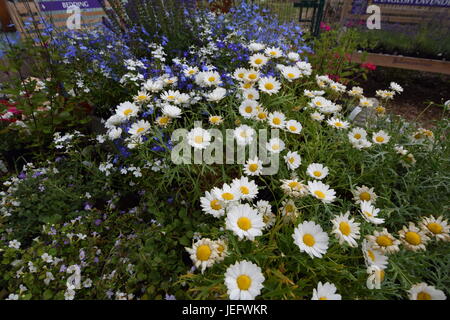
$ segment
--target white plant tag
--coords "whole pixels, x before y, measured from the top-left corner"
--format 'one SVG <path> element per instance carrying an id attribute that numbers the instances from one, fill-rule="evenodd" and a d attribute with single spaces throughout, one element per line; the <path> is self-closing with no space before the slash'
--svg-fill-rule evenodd
<path id="1" fill-rule="evenodd" d="M 349 119 L 353 121 L 358 114 L 362 111 L 362 108 L 358 106 L 354 108 L 348 117 Z"/>

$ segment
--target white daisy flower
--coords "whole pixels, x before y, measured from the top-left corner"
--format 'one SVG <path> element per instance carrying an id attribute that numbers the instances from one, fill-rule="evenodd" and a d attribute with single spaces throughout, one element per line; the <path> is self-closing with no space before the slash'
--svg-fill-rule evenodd
<path id="1" fill-rule="evenodd" d="M 342 300 L 342 298 L 340 294 L 336 294 L 337 289 L 335 285 L 331 283 L 327 282 L 323 284 L 319 281 L 317 288 L 318 289 L 313 289 L 313 295 L 311 300 Z"/>
<path id="2" fill-rule="evenodd" d="M 244 81 L 245 77 L 245 76 L 248 72 L 248 70 L 244 68 L 239 68 L 235 70 L 233 74 L 233 78 L 239 81 Z"/>
<path id="3" fill-rule="evenodd" d="M 359 150 L 366 148 L 368 148 L 372 146 L 372 143 L 369 141 L 365 139 L 361 139 L 359 140 L 350 140 L 351 143 L 353 147 Z"/>
<path id="4" fill-rule="evenodd" d="M 248 119 L 253 118 L 256 116 L 257 112 L 258 102 L 254 100 L 244 100 L 241 104 L 239 108 L 239 112 L 243 117 Z"/>
<path id="5" fill-rule="evenodd" d="M 206 149 L 206 147 L 210 145 L 211 137 L 210 133 L 207 130 L 200 128 L 197 127 L 191 130 L 190 130 L 187 136 L 187 140 L 189 145 L 193 146 L 196 149 Z"/>
<path id="6" fill-rule="evenodd" d="M 281 73 L 285 79 L 286 79 L 291 82 L 292 81 L 300 78 L 302 75 L 301 70 L 296 67 L 291 67 L 287 66 L 289 67 L 284 67 L 281 69 Z"/>
<path id="7" fill-rule="evenodd" d="M 228 254 L 228 246 L 225 240 L 221 239 L 219 239 L 215 241 L 217 245 L 217 253 L 218 257 L 216 259 L 217 262 L 219 262 L 223 261 Z"/>
<path id="8" fill-rule="evenodd" d="M 318 199 L 325 203 L 330 203 L 334 201 L 336 197 L 335 196 L 335 191 L 325 184 L 320 181 L 312 181 L 314 182 L 309 181 L 308 184 L 308 189 L 311 194 L 312 195 Z"/>
<path id="9" fill-rule="evenodd" d="M 249 57 L 249 62 L 252 67 L 256 68 L 260 68 L 266 64 L 267 64 L 268 60 L 269 60 L 265 55 L 261 54 L 255 54 Z"/>
<path id="10" fill-rule="evenodd" d="M 225 96 L 227 92 L 227 90 L 223 88 L 219 87 L 218 87 L 211 92 L 205 95 L 207 101 L 213 102 L 217 102 L 223 99 Z"/>
<path id="11" fill-rule="evenodd" d="M 389 142 L 390 138 L 390 137 L 387 133 L 382 130 L 372 134 L 372 141 L 376 144 L 385 144 Z"/>
<path id="12" fill-rule="evenodd" d="M 362 248 L 363 254 L 365 261 L 366 266 L 369 267 L 373 265 L 377 266 L 378 268 L 383 269 L 387 268 L 388 262 L 388 257 L 372 247 L 369 242 L 365 239 L 364 239 L 362 243 Z"/>
<path id="13" fill-rule="evenodd" d="M 369 242 L 372 248 L 378 250 L 383 253 L 390 254 L 394 253 L 399 251 L 399 247 L 400 241 L 392 236 L 385 227 L 381 232 L 377 231 L 374 231 L 373 235 L 367 235 L 366 238 Z"/>
<path id="14" fill-rule="evenodd" d="M 258 192 L 258 187 L 255 182 L 248 179 L 249 178 L 244 176 L 239 179 L 235 178 L 232 182 L 231 187 L 240 191 L 240 199 L 248 200 L 252 200 L 253 199 L 257 196 Z"/>
<path id="15" fill-rule="evenodd" d="M 333 117 L 333 118 L 326 120 L 327 124 L 338 129 L 345 129 L 349 128 L 350 125 L 349 122 L 338 119 Z"/>
<path id="16" fill-rule="evenodd" d="M 248 70 L 244 76 L 244 81 L 251 83 L 257 82 L 260 79 L 260 75 L 259 71 L 255 70 Z M 249 88 L 245 88 L 244 86 L 244 89 L 251 89 Z"/>
<path id="17" fill-rule="evenodd" d="M 284 220 L 285 221 L 289 221 L 289 220 L 294 222 L 298 216 L 298 212 L 299 213 L 294 201 L 291 199 L 285 199 L 281 204 L 280 212 Z"/>
<path id="18" fill-rule="evenodd" d="M 259 98 L 259 91 L 253 88 L 249 89 L 243 90 L 242 95 L 244 99 L 249 100 L 258 100 Z"/>
<path id="19" fill-rule="evenodd" d="M 379 212 L 380 212 L 380 209 L 375 208 L 370 201 L 364 201 L 364 200 L 360 202 L 360 211 L 363 217 L 367 222 L 372 223 L 376 225 L 381 224 L 385 222 L 385 219 L 377 217 Z"/>
<path id="20" fill-rule="evenodd" d="M 250 51 L 257 52 L 265 49 L 266 46 L 264 44 L 260 43 L 253 42 L 249 44 L 248 47 Z"/>
<path id="21" fill-rule="evenodd" d="M 257 109 L 257 114 L 256 112 L 255 120 L 259 121 L 260 122 L 265 121 L 268 117 L 269 114 L 267 110 L 264 108 L 260 106 Z"/>
<path id="22" fill-rule="evenodd" d="M 290 170 L 294 170 L 298 168 L 299 167 L 301 163 L 301 159 L 300 155 L 296 152 L 293 152 L 289 151 L 285 157 L 284 155 L 284 159 Z"/>
<path id="23" fill-rule="evenodd" d="M 316 257 L 321 258 L 323 254 L 325 254 L 328 248 L 329 238 L 327 233 L 323 231 L 321 226 L 312 221 L 305 221 L 300 224 L 294 230 L 294 234 L 292 235 L 295 244 L 299 247 L 301 252 L 306 252 L 312 258 Z"/>
<path id="24" fill-rule="evenodd" d="M 302 130 L 302 126 L 301 123 L 295 120 L 290 120 L 286 122 L 285 125 L 286 130 L 292 133 L 296 134 L 300 134 Z"/>
<path id="25" fill-rule="evenodd" d="M 446 300 L 446 296 L 443 291 L 439 290 L 434 287 L 422 282 L 414 285 L 408 291 L 409 299 L 412 300 Z"/>
<path id="26" fill-rule="evenodd" d="M 132 124 L 128 132 L 130 134 L 134 136 L 141 136 L 145 134 L 150 128 L 150 123 L 144 120 L 141 120 L 137 122 Z"/>
<path id="27" fill-rule="evenodd" d="M 262 173 L 263 166 L 263 162 L 260 160 L 255 156 L 253 159 L 248 159 L 245 165 L 244 166 L 244 173 L 249 176 L 254 176 L 261 175 Z"/>
<path id="28" fill-rule="evenodd" d="M 213 125 L 218 125 L 222 123 L 223 122 L 223 118 L 221 116 L 215 115 L 211 115 L 209 118 L 209 123 Z"/>
<path id="29" fill-rule="evenodd" d="M 297 180 L 299 179 L 295 178 L 293 179 L 289 179 L 281 180 L 282 183 L 281 188 L 286 195 L 293 197 L 302 197 L 308 194 L 308 190 L 306 186 L 306 185 L 303 184 L 303 181 L 299 181 Z"/>
<path id="30" fill-rule="evenodd" d="M 364 107 L 373 107 L 373 101 L 365 97 L 361 97 L 359 102 L 359 106 Z"/>
<path id="31" fill-rule="evenodd" d="M 207 191 L 206 190 L 205 195 L 205 196 L 200 198 L 201 205 L 203 212 L 213 215 L 215 218 L 219 218 L 225 214 L 225 211 L 223 206 L 220 200 L 211 193 Z"/>
<path id="32" fill-rule="evenodd" d="M 300 60 L 300 55 L 298 53 L 294 52 L 289 52 L 287 55 L 288 59 L 293 62 L 296 62 Z"/>
<path id="33" fill-rule="evenodd" d="M 176 91 L 172 90 L 167 90 L 169 91 L 165 91 L 161 94 L 160 98 L 165 101 L 170 103 L 174 103 L 179 95 L 180 95 L 180 93 L 177 89 Z"/>
<path id="34" fill-rule="evenodd" d="M 431 216 L 422 218 L 419 224 L 422 230 L 426 232 L 428 236 L 434 237 L 438 240 L 446 241 L 450 241 L 450 236 L 449 234 L 450 230 L 450 226 L 447 221 L 443 216 L 436 218 L 432 215 Z"/>
<path id="35" fill-rule="evenodd" d="M 282 57 L 283 53 L 281 49 L 277 47 L 270 47 L 265 49 L 265 53 L 268 57 L 273 58 L 278 58 Z"/>
<path id="36" fill-rule="evenodd" d="M 367 137 L 367 133 L 364 129 L 360 128 L 354 128 L 348 133 L 348 137 L 351 142 L 355 142 L 366 139 Z"/>
<path id="37" fill-rule="evenodd" d="M 370 202 L 375 203 L 378 197 L 374 191 L 374 188 L 368 188 L 368 187 L 364 185 L 360 187 L 356 187 L 354 191 L 353 189 L 352 192 L 354 196 L 353 200 L 354 200 L 356 204 L 360 204 L 362 201 L 366 201 Z"/>
<path id="38" fill-rule="evenodd" d="M 395 82 L 391 82 L 390 84 L 390 88 L 398 93 L 402 93 L 403 92 L 403 88 L 400 85 Z"/>
<path id="39" fill-rule="evenodd" d="M 238 145 L 246 145 L 250 144 L 253 140 L 255 135 L 256 135 L 256 131 L 251 127 L 247 125 L 241 125 L 234 130 L 234 136 Z"/>
<path id="40" fill-rule="evenodd" d="M 314 112 L 310 114 L 311 119 L 312 119 L 319 122 L 323 121 L 325 118 L 325 116 L 319 112 Z"/>
<path id="41" fill-rule="evenodd" d="M 143 88 L 148 91 L 153 92 L 151 93 L 156 93 L 160 91 L 164 88 L 164 82 L 160 80 L 153 80 L 149 79 L 143 84 Z"/>
<path id="42" fill-rule="evenodd" d="M 241 241 L 245 238 L 253 241 L 256 236 L 262 235 L 262 230 L 265 226 L 265 223 L 263 221 L 263 216 L 259 214 L 257 210 L 252 208 L 248 203 L 233 206 L 229 209 L 225 221 L 227 230 L 231 230 Z"/>
<path id="43" fill-rule="evenodd" d="M 137 103 L 145 103 L 149 101 L 151 97 L 152 96 L 148 95 L 146 91 L 139 91 L 138 94 L 132 99 Z"/>
<path id="44" fill-rule="evenodd" d="M 275 112 L 269 114 L 268 121 L 269 125 L 272 127 L 277 128 L 284 128 L 285 124 L 285 121 L 286 117 L 283 113 L 275 111 Z"/>
<path id="45" fill-rule="evenodd" d="M 245 260 L 243 261 L 237 262 L 226 269 L 225 278 L 225 283 L 227 287 L 227 292 L 231 300 L 254 300 L 256 296 L 260 295 L 263 284 L 265 279 L 260 267 L 251 262 Z"/>
<path id="46" fill-rule="evenodd" d="M 271 76 L 269 77 L 265 77 L 260 79 L 258 83 L 259 87 L 259 90 L 266 93 L 270 95 L 275 94 L 277 94 L 281 88 L 281 83 L 275 78 Z"/>
<path id="47" fill-rule="evenodd" d="M 269 141 L 266 145 L 266 147 L 269 152 L 277 154 L 284 150 L 285 146 L 285 144 L 281 139 L 277 138 L 273 138 L 269 140 Z"/>
<path id="48" fill-rule="evenodd" d="M 310 63 L 303 61 L 298 61 L 297 63 L 296 61 L 296 66 L 300 69 L 303 75 L 310 76 L 312 73 L 312 65 Z"/>
<path id="49" fill-rule="evenodd" d="M 162 107 L 162 113 L 166 116 L 170 117 L 171 118 L 177 118 L 181 117 L 182 111 L 181 109 L 175 106 L 169 105 L 171 104 L 167 104 Z"/>
<path id="50" fill-rule="evenodd" d="M 352 247 L 358 247 L 356 240 L 360 238 L 360 223 L 355 222 L 354 219 L 349 217 L 350 213 L 348 210 L 346 213 L 335 217 L 332 221 L 333 227 L 332 234 L 333 232 L 341 245 L 346 242 Z"/>
<path id="51" fill-rule="evenodd" d="M 111 128 L 108 132 L 108 136 L 110 140 L 115 140 L 121 137 L 122 131 L 122 129 L 117 127 L 113 127 L 115 128 Z"/>
<path id="52" fill-rule="evenodd" d="M 402 230 L 399 231 L 399 237 L 406 249 L 414 251 L 422 250 L 426 250 L 425 244 L 431 239 L 424 233 L 424 231 L 415 226 L 415 224 L 410 221 L 408 226 L 403 226 Z"/>
<path id="53" fill-rule="evenodd" d="M 116 109 L 116 114 L 119 116 L 128 120 L 132 117 L 136 116 L 139 111 L 139 107 L 136 105 L 130 102 L 126 102 L 119 104 Z"/>
<path id="54" fill-rule="evenodd" d="M 189 67 L 189 66 L 185 68 L 183 72 L 186 77 L 192 77 L 196 75 L 199 71 L 199 68 L 197 67 Z"/>
<path id="55" fill-rule="evenodd" d="M 353 87 L 352 88 L 352 89 L 348 91 L 348 93 L 350 96 L 361 97 L 363 96 L 363 88 L 355 86 Z"/>
<path id="56" fill-rule="evenodd" d="M 222 83 L 221 78 L 219 73 L 215 71 L 210 71 L 206 72 L 200 72 L 196 75 L 195 80 L 196 84 L 203 87 L 208 87 L 220 85 Z"/>
<path id="57" fill-rule="evenodd" d="M 240 190 L 235 187 L 236 186 L 231 186 L 227 184 L 224 184 L 221 189 L 217 188 L 213 188 L 212 192 L 214 197 L 221 201 L 224 205 L 228 205 L 231 203 L 235 203 L 235 202 L 240 200 Z"/>
<path id="58" fill-rule="evenodd" d="M 172 122 L 172 118 L 168 117 L 170 116 L 162 115 L 164 116 L 157 117 L 155 120 L 155 124 L 156 124 L 161 127 L 165 127 Z"/>
<path id="59" fill-rule="evenodd" d="M 321 164 L 319 163 L 312 163 L 307 167 L 307 171 L 306 171 L 309 176 L 315 179 L 320 180 L 324 179 L 328 174 L 329 173 L 329 169 Z"/>
<path id="60" fill-rule="evenodd" d="M 190 254 L 190 257 L 194 264 L 197 268 L 201 268 L 202 274 L 206 268 L 211 267 L 215 263 L 218 256 L 217 253 L 217 243 L 207 238 L 196 241 L 191 248 L 185 247 L 186 251 Z"/>

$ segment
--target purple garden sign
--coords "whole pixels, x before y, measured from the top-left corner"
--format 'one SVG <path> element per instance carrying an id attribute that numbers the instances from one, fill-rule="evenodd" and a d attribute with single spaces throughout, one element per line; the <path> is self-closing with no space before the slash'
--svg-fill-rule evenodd
<path id="1" fill-rule="evenodd" d="M 79 1 L 45 1 L 39 2 L 39 4 L 41 11 L 45 12 L 52 11 L 57 11 L 64 10 L 64 11 L 68 8 L 72 6 L 76 6 L 80 8 L 81 9 L 86 9 L 101 8 L 101 4 L 96 0 L 81 0 Z"/>

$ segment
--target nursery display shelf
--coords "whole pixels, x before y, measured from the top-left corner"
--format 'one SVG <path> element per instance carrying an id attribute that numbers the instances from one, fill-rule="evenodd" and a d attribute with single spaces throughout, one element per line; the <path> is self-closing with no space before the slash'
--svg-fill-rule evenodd
<path id="1" fill-rule="evenodd" d="M 358 53 L 352 53 L 351 60 L 353 62 L 361 63 L 365 62 L 369 62 L 378 66 L 388 67 L 411 70 L 421 71 L 426 72 L 446 74 L 450 75 L 450 61 L 437 60 L 421 58 L 402 56 L 385 54 L 356 52 Z"/>

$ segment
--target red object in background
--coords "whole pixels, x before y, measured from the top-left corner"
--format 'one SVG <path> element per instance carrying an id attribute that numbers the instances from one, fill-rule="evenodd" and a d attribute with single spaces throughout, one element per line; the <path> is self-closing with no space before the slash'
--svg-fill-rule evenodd
<path id="1" fill-rule="evenodd" d="M 0 100 L 0 105 L 7 107 L 7 111 L 5 112 L 9 112 L 15 115 L 19 115 L 22 114 L 22 111 L 16 108 L 16 104 L 12 104 L 10 103 L 6 100 Z M 4 119 L 0 118 L 0 121 L 13 122 L 17 121 L 18 120 L 14 117 L 9 119 Z M 6 113 L 2 113 L 0 116 L 2 116 Z"/>
<path id="2" fill-rule="evenodd" d="M 372 71 L 376 70 L 376 65 L 368 62 L 366 63 L 361 64 L 361 67 L 364 68 L 365 68 Z"/>
<path id="3" fill-rule="evenodd" d="M 327 74 L 327 75 L 331 80 L 335 81 L 339 81 L 340 79 L 341 78 L 337 75 Z"/>
<path id="4" fill-rule="evenodd" d="M 321 22 L 320 25 L 320 29 L 324 31 L 329 31 L 331 30 L 331 26 L 326 24 L 327 23 Z"/>
<path id="5" fill-rule="evenodd" d="M 234 0 L 223 0 L 219 1 L 216 1 L 210 5 L 211 11 L 216 12 L 226 13 L 229 12 L 229 11 L 234 4 Z"/>

